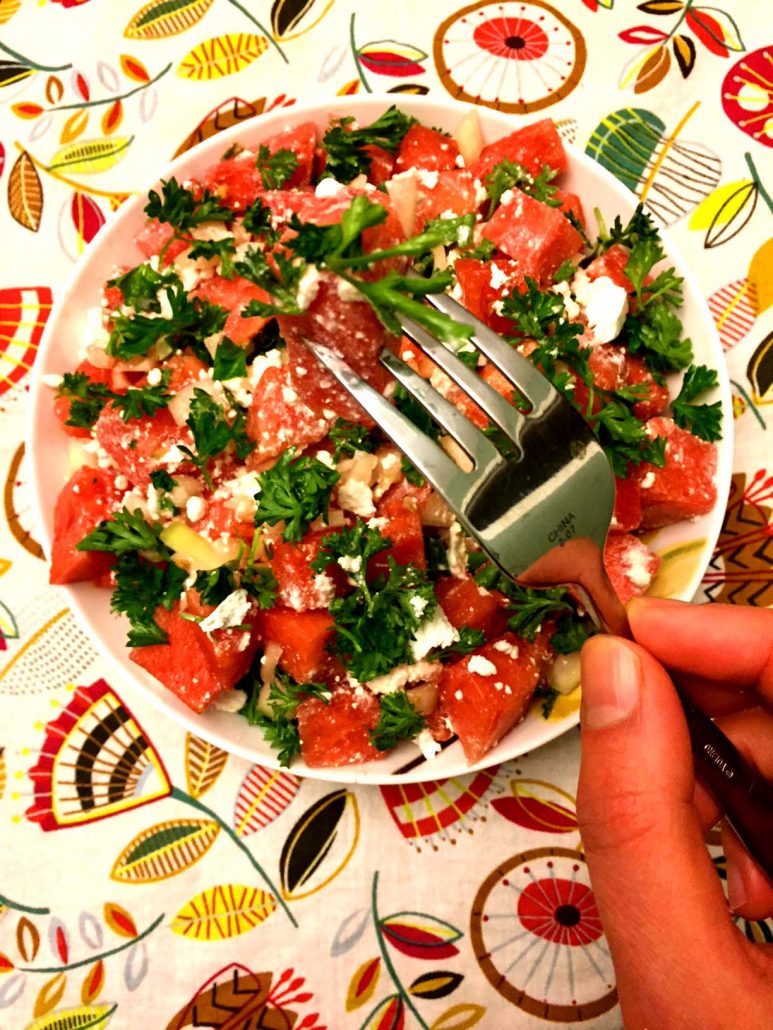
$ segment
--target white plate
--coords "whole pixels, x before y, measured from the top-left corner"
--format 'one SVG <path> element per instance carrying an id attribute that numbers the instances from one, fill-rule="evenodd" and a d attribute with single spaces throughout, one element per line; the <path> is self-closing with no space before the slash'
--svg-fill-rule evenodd
<path id="1" fill-rule="evenodd" d="M 99 303 L 100 288 L 118 265 L 137 264 L 142 256 L 132 241 L 146 220 L 143 211 L 148 190 L 158 185 L 156 180 L 133 199 L 124 204 L 87 249 L 52 311 L 34 368 L 28 435 L 34 505 L 45 551 L 50 553 L 55 498 L 68 475 L 68 439 L 53 412 L 53 392 L 42 383 L 45 376 L 73 370 L 87 309 Z M 261 732 L 239 716 L 213 711 L 198 717 L 151 676 L 130 661 L 125 644 L 127 623 L 110 612 L 108 592 L 86 583 L 62 587 L 69 605 L 101 654 L 111 660 L 120 683 L 130 682 L 183 727 L 228 751 L 270 767 L 277 767 L 275 754 L 265 743 Z M 727 373 L 718 338 L 700 290 L 665 232 L 663 247 L 685 281 L 684 329 L 694 344 L 696 362 L 718 369 L 721 384 L 716 393 L 722 403 L 724 438 L 720 444 L 717 477 L 718 505 L 701 519 L 668 527 L 655 535 L 652 546 L 660 552 L 691 543 L 687 574 L 682 567 L 678 586 L 670 595 L 689 600 L 696 592 L 720 531 L 730 479 L 732 455 L 732 411 Z M 236 140 L 251 147 L 282 128 L 313 119 L 322 129 L 331 115 L 351 115 L 366 125 L 394 103 L 426 124 L 453 131 L 469 107 L 451 101 L 417 96 L 369 95 L 294 106 L 244 122 L 205 141 L 160 170 L 159 179 L 196 177 Z M 309 769 L 299 760 L 293 764 L 293 773 L 344 783 L 406 783 L 458 775 L 509 759 L 538 747 L 578 724 L 578 711 L 547 722 L 536 709 L 476 766 L 467 766 L 460 744 L 456 741 L 430 762 L 421 761 L 416 746 L 405 743 L 384 761 L 330 769 Z M 570 168 L 560 185 L 581 196 L 591 239 L 595 235 L 594 208 L 600 208 L 608 226 L 618 213 L 625 221 L 635 208 L 636 198 L 596 162 L 569 146 Z M 532 121 L 478 108 L 485 141 L 490 142 Z"/>

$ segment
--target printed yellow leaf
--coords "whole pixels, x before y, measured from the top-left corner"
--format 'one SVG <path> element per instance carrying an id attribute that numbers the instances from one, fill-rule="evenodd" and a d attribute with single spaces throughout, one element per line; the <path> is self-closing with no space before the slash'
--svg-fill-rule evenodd
<path id="1" fill-rule="evenodd" d="M 123 158 L 134 137 L 117 137 L 109 139 L 103 138 L 85 140 L 69 144 L 58 151 L 54 156 L 48 170 L 62 170 L 69 174 L 76 172 L 82 174 L 96 174 L 110 169 Z"/>
<path id="2" fill-rule="evenodd" d="M 123 850 L 116 861 L 111 872 L 111 877 L 119 882 L 144 883 L 165 880 L 188 868 L 200 859 L 210 849 L 221 829 L 215 821 L 206 819 L 184 818 L 160 822 L 140 832 Z"/>
<path id="3" fill-rule="evenodd" d="M 106 902 L 104 906 L 104 912 L 105 920 L 107 924 L 113 932 L 122 937 L 130 939 L 137 937 L 138 933 L 135 921 L 129 912 L 121 906 L 113 902 Z"/>
<path id="4" fill-rule="evenodd" d="M 34 1004 L 33 1013 L 34 1018 L 38 1018 L 44 1016 L 56 1007 L 64 992 L 66 985 L 66 976 L 63 972 L 59 972 L 53 977 L 44 983 L 38 993 Z"/>
<path id="5" fill-rule="evenodd" d="M 771 237 L 755 253 L 750 263 L 747 275 L 756 289 L 757 305 L 757 312 L 758 316 L 768 309 L 773 303 L 773 237 Z"/>
<path id="6" fill-rule="evenodd" d="M 430 1030 L 466 1030 L 478 1024 L 486 1012 L 486 1008 L 478 1004 L 468 1003 L 454 1005 L 441 1014 L 431 1025 Z"/>
<path id="7" fill-rule="evenodd" d="M 747 199 L 746 188 L 752 185 L 751 180 L 739 180 L 721 186 L 715 190 L 698 205 L 690 219 L 688 226 L 691 230 L 707 229 L 716 219 L 715 224 L 720 225 L 730 221 Z"/>
<path id="8" fill-rule="evenodd" d="M 16 937 L 17 947 L 21 956 L 25 963 L 29 963 L 33 961 L 37 955 L 40 944 L 40 934 L 34 923 L 26 916 L 22 916 L 17 925 Z"/>
<path id="9" fill-rule="evenodd" d="M 102 959 L 98 959 L 91 967 L 87 973 L 81 986 L 81 999 L 84 1004 L 89 1004 L 95 1000 L 104 986 L 105 978 L 104 963 Z"/>
<path id="10" fill-rule="evenodd" d="M 201 941 L 213 941 L 224 940 L 248 932 L 269 917 L 276 907 L 276 901 L 272 895 L 256 888 L 229 884 L 208 889 L 197 895 L 183 906 L 172 921 L 171 928 L 174 933 Z"/>
<path id="11" fill-rule="evenodd" d="M 81 109 L 69 117 L 62 128 L 60 139 L 60 144 L 67 144 L 72 142 L 83 134 L 87 127 L 89 118 L 89 111 Z"/>
<path id="12" fill-rule="evenodd" d="M 13 218 L 24 227 L 34 232 L 39 230 L 43 207 L 43 193 L 41 180 L 27 151 L 22 151 L 11 171 L 8 184 L 8 199 L 10 212 Z"/>
<path id="13" fill-rule="evenodd" d="M 62 1009 L 36 1020 L 27 1026 L 25 1030 L 88 1030 L 98 1030 L 105 1025 L 116 1006 L 103 1004 L 98 1006 L 80 1006 L 76 1008 Z"/>
<path id="14" fill-rule="evenodd" d="M 337 95 L 340 96 L 353 95 L 358 93 L 360 88 L 360 79 L 350 80 L 337 90 Z"/>
<path id="15" fill-rule="evenodd" d="M 246 33 L 238 33 L 219 36 L 202 42 L 189 52 L 177 68 L 177 74 L 183 78 L 199 81 L 207 81 L 223 77 L 240 71 L 258 58 L 269 47 L 265 37 Z"/>
<path id="16" fill-rule="evenodd" d="M 381 968 L 381 961 L 380 956 L 364 961 L 352 977 L 348 989 L 345 1005 L 347 1011 L 353 1011 L 366 1004 L 375 992 L 379 980 Z"/>
<path id="17" fill-rule="evenodd" d="M 214 0 L 151 0 L 134 15 L 124 30 L 124 35 L 128 38 L 146 40 L 164 38 L 182 33 L 198 22 L 210 8 Z"/>
<path id="18" fill-rule="evenodd" d="M 186 739 L 185 747 L 186 771 L 186 778 L 189 793 L 195 798 L 200 798 L 209 790 L 219 777 L 226 763 L 228 756 L 227 752 L 212 744 L 188 732 Z"/>
<path id="19" fill-rule="evenodd" d="M 4 24 L 8 22 L 20 8 L 21 4 L 21 0 L 0 0 L 0 24 Z"/>

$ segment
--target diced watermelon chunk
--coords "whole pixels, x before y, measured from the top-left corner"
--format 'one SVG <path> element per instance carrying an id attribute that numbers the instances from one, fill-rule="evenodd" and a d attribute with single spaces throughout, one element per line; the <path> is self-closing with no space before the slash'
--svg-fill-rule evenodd
<path id="1" fill-rule="evenodd" d="M 317 768 L 338 766 L 383 758 L 387 753 L 378 750 L 370 743 L 369 732 L 376 727 L 380 714 L 379 701 L 369 692 L 337 689 L 327 704 L 319 698 L 310 698 L 302 702 L 296 710 L 303 759 L 308 766 Z"/>
<path id="2" fill-rule="evenodd" d="M 537 643 L 531 644 L 509 632 L 498 639 L 479 648 L 471 655 L 444 667 L 440 680 L 440 691 L 444 708 L 462 745 L 466 759 L 471 764 L 479 761 L 525 716 L 542 671 L 541 650 Z"/>
<path id="3" fill-rule="evenodd" d="M 334 666 L 334 661 L 326 649 L 335 632 L 333 618 L 327 611 L 317 610 L 298 612 L 289 607 L 278 606 L 258 612 L 258 623 L 265 643 L 275 642 L 283 649 L 278 664 L 299 683 L 314 681 L 326 678 Z"/>
<path id="4" fill-rule="evenodd" d="M 75 471 L 62 489 L 57 499 L 54 511 L 54 523 L 51 562 L 49 577 L 52 584 L 62 584 L 79 581 L 100 579 L 113 565 L 113 555 L 104 552 L 86 551 L 76 551 L 75 546 L 102 521 L 106 519 L 117 509 L 122 492 L 116 489 L 113 474 L 104 470 L 85 466 Z"/>
<path id="5" fill-rule="evenodd" d="M 368 174 L 368 181 L 376 186 L 389 181 L 395 171 L 395 157 L 383 148 L 374 144 L 367 144 L 364 148 L 370 159 L 370 164 Z"/>
<path id="6" fill-rule="evenodd" d="M 180 391 L 186 386 L 201 380 L 201 373 L 207 373 L 209 366 L 189 350 L 173 354 L 165 363 L 163 368 L 171 373 L 166 391 L 173 395 Z"/>
<path id="7" fill-rule="evenodd" d="M 217 274 L 197 285 L 191 295 L 223 308 L 229 312 L 223 331 L 234 343 L 244 346 L 266 325 L 271 317 L 261 316 L 242 317 L 242 310 L 253 300 L 269 302 L 270 298 L 267 292 L 247 279 L 237 275 L 230 279 Z"/>
<path id="8" fill-rule="evenodd" d="M 130 658 L 157 679 L 196 712 L 203 712 L 219 694 L 234 687 L 248 671 L 256 652 L 260 639 L 253 629 L 220 629 L 207 634 L 201 630 L 196 622 L 181 618 L 179 603 L 175 603 L 171 611 L 159 607 L 154 615 L 157 623 L 168 634 L 168 643 L 135 648 L 130 651 Z M 194 602 L 195 592 L 191 591 L 186 611 L 192 614 L 206 615 L 213 610 L 213 606 L 205 606 Z M 245 624 L 250 625 L 254 622 L 254 610 L 245 619 Z"/>
<path id="9" fill-rule="evenodd" d="M 331 421 L 316 414 L 300 399 L 293 383 L 289 366 L 267 368 L 261 377 L 253 393 L 253 397 L 247 417 L 246 430 L 248 436 L 256 442 L 256 449 L 248 459 L 251 466 L 278 455 L 289 446 L 303 447 L 323 439 L 330 429 Z"/>
<path id="10" fill-rule="evenodd" d="M 635 476 L 639 485 L 642 508 L 641 529 L 655 528 L 708 513 L 716 503 L 717 495 L 715 481 L 717 454 L 715 445 L 699 439 L 687 431 L 676 426 L 670 418 L 658 417 L 649 420 L 645 426 L 651 438 L 666 437 L 665 466 L 661 469 L 645 461 L 635 469 Z"/>
<path id="11" fill-rule="evenodd" d="M 606 277 L 610 279 L 629 293 L 634 293 L 633 285 L 625 273 L 625 269 L 630 255 L 628 249 L 620 244 L 614 244 L 603 253 L 592 260 L 585 270 L 589 279 L 594 280 L 601 277 Z"/>
<path id="12" fill-rule="evenodd" d="M 506 628 L 506 618 L 503 607 L 505 600 L 504 595 L 497 591 L 491 591 L 481 588 L 471 576 L 463 579 L 448 576 L 439 578 L 435 585 L 435 592 L 439 603 L 451 623 L 457 628 L 464 626 L 483 631 L 487 639 L 505 632 Z"/>
<path id="13" fill-rule="evenodd" d="M 454 170 L 460 148 L 454 139 L 434 129 L 416 123 L 409 128 L 398 149 L 395 168 L 398 173 L 412 168 L 433 171 Z"/>
<path id="14" fill-rule="evenodd" d="M 539 175 L 543 165 L 548 165 L 557 172 L 565 172 L 569 166 L 563 142 L 551 118 L 544 118 L 540 121 L 523 127 L 484 147 L 479 156 L 469 167 L 473 175 L 482 182 L 496 164 L 505 159 L 521 164 L 530 175 Z"/>
<path id="15" fill-rule="evenodd" d="M 145 416 L 125 422 L 120 412 L 109 406 L 103 409 L 94 427 L 96 440 L 114 461 L 118 473 L 123 474 L 133 485 L 146 485 L 149 481 L 151 472 L 162 464 L 160 460 L 174 445 L 183 445 L 193 448 L 193 439 L 188 425 L 178 426 L 168 409 L 161 409 L 152 417 Z"/>
<path id="16" fill-rule="evenodd" d="M 280 540 L 274 543 L 270 565 L 278 583 L 277 601 L 279 605 L 299 611 L 326 609 L 337 594 L 346 592 L 348 586 L 345 572 L 333 561 L 322 574 L 316 572 L 310 567 L 318 557 L 323 539 L 335 530 L 309 531 L 300 542 L 293 543 Z"/>
<path id="17" fill-rule="evenodd" d="M 621 479 L 615 476 L 615 502 L 611 524 L 612 528 L 621 532 L 630 532 L 639 528 L 642 514 L 639 483 L 633 478 Z"/>
<path id="18" fill-rule="evenodd" d="M 232 157 L 221 160 L 205 172 L 204 185 L 223 200 L 230 207 L 237 210 L 250 206 L 266 188 L 256 163 L 257 145 L 254 151 L 246 150 Z M 291 127 L 264 140 L 259 145 L 266 146 L 271 155 L 283 149 L 292 151 L 298 160 L 298 166 L 289 178 L 282 184 L 285 190 L 310 184 L 317 139 L 317 131 L 314 123 L 308 122 L 295 127 Z"/>
<path id="19" fill-rule="evenodd" d="M 293 385 L 299 396 L 315 413 L 334 420 L 336 416 L 363 422 L 370 421 L 356 402 L 320 364 L 303 343 L 303 337 L 307 336 L 342 356 L 355 371 L 379 391 L 383 390 L 391 379 L 378 356 L 390 337 L 379 321 L 372 307 L 365 301 L 342 299 L 333 280 L 324 275 L 319 282 L 316 295 L 302 316 L 279 316 L 280 330 L 287 343 Z"/>
<path id="20" fill-rule="evenodd" d="M 411 565 L 423 569 L 427 568 L 421 519 L 416 499 L 407 494 L 398 495 L 392 494 L 378 509 L 378 516 L 386 519 L 386 523 L 380 530 L 382 536 L 391 541 L 390 547 L 372 557 L 368 567 L 368 573 L 371 577 L 388 571 L 388 559 L 390 555 L 399 565 Z"/>
<path id="21" fill-rule="evenodd" d="M 175 258 L 188 249 L 190 245 L 183 240 L 172 240 L 175 231 L 173 226 L 157 219 L 150 219 L 135 238 L 135 243 L 142 253 L 148 258 L 160 254 L 165 247 L 163 264 L 170 264 Z"/>
<path id="22" fill-rule="evenodd" d="M 623 346 L 612 344 L 595 344 L 589 353 L 589 367 L 595 384 L 604 390 L 615 391 L 628 386 L 641 385 L 646 388 L 644 396 L 633 405 L 634 414 L 643 422 L 661 413 L 669 403 L 668 389 L 665 385 L 656 381 L 644 362 L 638 355 L 631 355 Z M 581 383 L 575 390 L 575 399 L 580 406 L 587 402 L 587 391 Z M 595 406 L 597 411 L 601 404 L 600 399 Z"/>
<path id="23" fill-rule="evenodd" d="M 643 595 L 650 585 L 661 563 L 660 557 L 653 553 L 639 538 L 627 533 L 615 533 L 610 534 L 604 547 L 604 563 L 607 573 L 620 600 L 625 603 L 633 597 Z"/>
<path id="24" fill-rule="evenodd" d="M 484 225 L 483 236 L 491 241 L 508 256 L 518 261 L 524 274 L 532 277 L 540 283 L 547 282 L 562 262 L 578 253 L 583 245 L 581 236 L 560 211 L 534 199 L 516 188 L 511 200 L 499 207 L 491 219 Z"/>
<path id="25" fill-rule="evenodd" d="M 490 261 L 468 258 L 458 258 L 454 264 L 454 270 L 462 293 L 461 302 L 468 310 L 495 331 L 508 335 L 514 332 L 514 322 L 499 313 L 498 308 L 503 297 L 524 288 L 524 274 L 520 262 L 504 255 L 495 255 Z"/>
<path id="26" fill-rule="evenodd" d="M 474 210 L 476 194 L 473 176 L 466 169 L 454 169 L 427 173 L 417 178 L 417 199 L 415 217 L 415 232 L 419 232 L 427 222 L 448 212 L 456 216 L 462 216 Z"/>

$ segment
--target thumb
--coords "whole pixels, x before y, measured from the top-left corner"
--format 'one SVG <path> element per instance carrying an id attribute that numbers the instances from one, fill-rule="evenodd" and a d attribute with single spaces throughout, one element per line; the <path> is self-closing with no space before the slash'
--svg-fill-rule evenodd
<path id="1" fill-rule="evenodd" d="M 740 949 L 739 936 L 734 930 L 718 878 L 703 841 L 697 813 L 692 803 L 694 783 L 689 737 L 677 695 L 665 670 L 637 644 L 608 636 L 596 636 L 586 643 L 582 653 L 582 756 L 578 794 L 578 818 L 596 901 L 614 959 L 620 996 L 628 1026 L 644 1025 L 662 1006 L 663 984 L 679 984 L 687 992 L 696 972 L 710 964 L 705 942 L 726 959 Z M 718 969 L 713 984 L 719 992 L 721 977 Z"/>

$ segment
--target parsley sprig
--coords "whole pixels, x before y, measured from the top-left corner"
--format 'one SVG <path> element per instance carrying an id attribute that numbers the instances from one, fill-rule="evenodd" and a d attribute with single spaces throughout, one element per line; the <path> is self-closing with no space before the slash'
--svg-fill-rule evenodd
<path id="1" fill-rule="evenodd" d="M 194 388 L 188 417 L 185 422 L 191 430 L 194 439 L 195 453 L 185 446 L 180 447 L 200 469 L 208 486 L 214 488 L 207 468 L 209 461 L 224 452 L 231 443 L 237 456 L 242 461 L 255 449 L 255 442 L 248 437 L 246 431 L 246 412 L 239 408 L 235 418 L 230 420 L 223 407 L 206 391 L 200 388 Z"/>
<path id="2" fill-rule="evenodd" d="M 371 160 L 366 148 L 370 144 L 378 146 L 392 154 L 396 151 L 410 127 L 417 120 L 392 106 L 368 126 L 352 128 L 353 118 L 348 117 L 332 120 L 322 140 L 326 155 L 324 176 L 334 178 L 343 183 L 348 183 L 360 174 L 369 172 Z"/>
<path id="3" fill-rule="evenodd" d="M 137 312 L 159 312 L 161 307 L 158 295 L 161 289 L 168 286 L 173 286 L 177 280 L 176 274 L 172 271 L 160 272 L 153 268 L 149 262 L 143 262 L 125 273 L 108 281 L 108 286 L 118 288 L 121 292 L 125 306 L 133 308 Z"/>
<path id="4" fill-rule="evenodd" d="M 265 144 L 260 144 L 257 157 L 255 163 L 261 178 L 263 189 L 279 190 L 291 177 L 299 166 L 298 158 L 292 150 L 286 148 L 282 148 L 272 153 Z"/>
<path id="5" fill-rule="evenodd" d="M 354 526 L 324 537 L 318 557 L 311 565 L 317 571 L 322 571 L 326 565 L 341 558 L 348 559 L 350 577 L 355 589 L 345 597 L 337 597 L 331 602 L 330 611 L 334 618 L 336 634 L 331 648 L 358 681 L 367 682 L 390 671 L 397 665 L 412 661 L 411 642 L 421 622 L 432 617 L 437 607 L 437 601 L 430 581 L 424 571 L 413 566 L 397 564 L 391 554 L 387 556 L 387 572 L 368 579 L 368 565 L 371 558 L 390 545 L 378 532 L 361 521 Z M 417 606 L 417 597 L 424 603 Z"/>
<path id="6" fill-rule="evenodd" d="M 405 692 L 400 690 L 383 695 L 379 698 L 380 714 L 376 727 L 368 734 L 372 745 L 382 751 L 392 750 L 402 739 L 413 740 L 427 724 L 425 718 L 414 708 Z"/>
<path id="7" fill-rule="evenodd" d="M 284 521 L 283 538 L 288 541 L 299 541 L 310 524 L 318 517 L 326 517 L 332 491 L 339 478 L 338 472 L 310 455 L 296 456 L 296 447 L 290 447 L 282 453 L 274 465 L 257 476 L 260 488 L 255 515 L 256 526 L 264 522 L 272 526 Z"/>
<path id="8" fill-rule="evenodd" d="M 537 176 L 532 176 L 522 164 L 504 159 L 494 166 L 489 174 L 485 177 L 484 184 L 489 197 L 489 206 L 487 217 L 491 217 L 500 202 L 502 195 L 510 189 L 517 188 L 531 197 L 548 205 L 557 207 L 561 205 L 561 201 L 555 197 L 556 187 L 552 185 L 552 180 L 558 175 L 556 171 L 545 164 Z"/>
<path id="9" fill-rule="evenodd" d="M 170 225 L 179 233 L 187 232 L 206 222 L 228 222 L 234 217 L 233 211 L 222 205 L 219 198 L 205 188 L 199 195 L 180 185 L 174 177 L 167 181 L 162 181 L 160 194 L 154 190 L 149 191 L 148 202 L 144 210 L 148 217 Z"/>
<path id="10" fill-rule="evenodd" d="M 122 393 L 113 392 L 106 384 L 94 382 L 85 372 L 65 373 L 56 395 L 70 400 L 70 409 L 65 424 L 85 428 L 91 428 L 107 403 L 111 401 L 111 407 L 120 411 L 125 422 L 145 416 L 153 416 L 158 410 L 167 406 L 171 396 L 167 391 L 170 372 L 165 370 L 160 383 L 153 386 L 133 387 Z"/>
<path id="11" fill-rule="evenodd" d="M 278 752 L 277 757 L 280 765 L 288 768 L 301 752 L 300 740 L 297 722 L 294 717 L 298 705 L 304 700 L 313 697 L 327 703 L 331 695 L 326 684 L 312 682 L 298 683 L 281 670 L 277 670 L 263 709 L 258 706 L 260 694 L 260 683 L 253 683 L 247 703 L 241 712 L 248 722 L 259 727 L 269 745 Z"/>
<path id="12" fill-rule="evenodd" d="M 719 401 L 709 404 L 694 404 L 696 399 L 719 384 L 716 371 L 705 366 L 690 365 L 685 373 L 679 395 L 671 402 L 671 412 L 676 424 L 704 440 L 712 442 L 721 438 L 721 424 L 722 416 L 721 405 Z"/>

